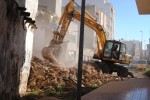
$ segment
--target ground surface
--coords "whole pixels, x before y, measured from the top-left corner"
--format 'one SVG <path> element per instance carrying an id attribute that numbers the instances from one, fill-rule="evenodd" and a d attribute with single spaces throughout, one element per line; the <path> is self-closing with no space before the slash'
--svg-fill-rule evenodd
<path id="1" fill-rule="evenodd" d="M 131 71 L 134 72 L 135 78 L 124 78 L 124 81 L 121 81 L 120 79 L 109 82 L 103 85 L 96 89 L 97 88 L 87 87 L 82 89 L 82 100 L 150 100 L 150 80 L 149 78 L 145 78 L 142 74 L 142 71 Z M 43 96 L 39 95 L 35 96 L 33 95 L 25 97 L 24 97 L 20 100 L 75 100 L 76 93 L 76 89 L 74 88 L 70 88 L 66 90 L 61 94 L 59 95 L 55 95 Z M 115 72 L 114 75 L 116 74 Z"/>
<path id="2" fill-rule="evenodd" d="M 118 81 L 110 82 L 91 92 L 87 94 L 82 97 L 82 100 L 150 100 L 150 79 L 146 78 L 136 78 L 132 79 L 126 79 L 123 81 Z"/>

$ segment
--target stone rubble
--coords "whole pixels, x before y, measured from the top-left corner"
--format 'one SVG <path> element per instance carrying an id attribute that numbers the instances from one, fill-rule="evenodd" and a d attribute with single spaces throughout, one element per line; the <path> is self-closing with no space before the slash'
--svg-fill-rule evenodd
<path id="1" fill-rule="evenodd" d="M 72 67 L 68 68 L 59 66 L 51 63 L 47 60 L 45 60 L 43 61 L 35 57 L 34 58 L 31 62 L 31 67 L 28 84 L 27 90 L 30 91 L 33 89 L 36 90 L 48 89 L 50 87 L 57 86 L 55 85 L 60 85 L 64 87 L 76 88 L 77 80 L 77 66 Z M 117 79 L 116 76 L 113 76 L 109 74 L 102 74 L 102 72 L 97 70 L 96 69 L 93 65 L 94 64 L 87 63 L 83 63 L 82 72 L 82 87 L 97 86 L 99 86 L 109 81 L 115 80 Z"/>

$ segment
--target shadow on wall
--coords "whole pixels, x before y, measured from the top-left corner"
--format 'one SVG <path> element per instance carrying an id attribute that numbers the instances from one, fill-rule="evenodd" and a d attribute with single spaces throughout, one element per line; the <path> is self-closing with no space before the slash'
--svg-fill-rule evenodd
<path id="1" fill-rule="evenodd" d="M 17 5 L 19 5 L 13 0 L 0 0 L 0 10 L 1 8 L 0 15 L 0 20 L 1 24 L 0 25 L 0 100 L 17 100 L 17 99 L 19 96 L 19 90 L 20 70 L 23 65 L 25 57 L 24 58 L 25 52 L 25 44 L 26 34 L 26 30 L 23 29 L 23 16 L 20 15 L 20 10 L 19 10 Z"/>

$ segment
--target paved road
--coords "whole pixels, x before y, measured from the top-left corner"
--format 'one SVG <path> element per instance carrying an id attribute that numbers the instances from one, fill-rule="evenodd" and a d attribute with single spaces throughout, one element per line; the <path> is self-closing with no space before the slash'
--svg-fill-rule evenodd
<path id="1" fill-rule="evenodd" d="M 82 97 L 82 100 L 150 100 L 150 79 L 146 78 L 142 78 L 136 79 L 137 78 L 133 79 L 126 79 L 123 81 L 118 81 L 110 82 L 91 92 L 87 94 Z"/>

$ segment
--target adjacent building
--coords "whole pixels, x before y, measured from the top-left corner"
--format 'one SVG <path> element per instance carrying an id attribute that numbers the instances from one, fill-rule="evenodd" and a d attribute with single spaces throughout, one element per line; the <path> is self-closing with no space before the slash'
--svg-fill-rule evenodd
<path id="1" fill-rule="evenodd" d="M 142 50 L 141 41 L 135 40 L 126 41 L 128 40 L 122 40 L 122 42 L 126 44 L 126 49 L 127 47 L 126 52 L 131 55 L 132 55 L 134 61 L 137 61 L 142 58 Z"/>
<path id="2" fill-rule="evenodd" d="M 107 38 L 110 39 L 114 39 L 114 30 L 115 14 L 115 10 L 113 6 L 109 1 L 110 0 L 86 0 L 86 11 L 88 11 L 94 18 L 95 16 L 95 20 L 96 18 L 98 22 L 106 29 L 107 33 Z M 81 8 L 81 0 L 75 0 L 76 5 L 75 3 L 75 5 L 79 8 Z M 64 2 L 63 0 L 62 6 L 64 7 L 69 1 L 70 0 L 65 0 Z M 94 6 L 96 7 L 93 7 Z M 94 12 L 91 12 L 92 11 Z"/>
<path id="3" fill-rule="evenodd" d="M 114 15 L 115 15 L 114 11 L 114 7 L 110 4 L 108 0 L 86 0 L 86 8 L 85 8 L 88 13 L 94 17 L 97 21 L 106 31 L 106 35 L 107 39 L 111 40 L 114 39 Z M 78 59 L 78 53 L 80 30 L 80 22 L 76 20 L 73 20 L 70 25 L 67 33 L 66 37 L 72 37 L 72 38 L 68 38 L 68 43 L 66 56 L 67 56 L 68 60 L 71 59 L 70 52 L 73 55 L 74 59 L 74 61 Z M 96 44 L 97 36 L 95 32 L 85 25 L 84 33 L 85 31 L 84 40 L 84 60 L 88 60 L 92 59 L 93 54 L 96 52 L 97 46 Z M 76 6 L 75 5 L 75 10 L 78 10 L 80 13 L 81 7 L 81 0 L 75 0 Z M 70 0 L 65 0 L 62 4 L 63 8 L 69 1 Z M 71 42 L 72 40 L 73 39 L 73 42 Z"/>
<path id="4" fill-rule="evenodd" d="M 34 34 L 36 35 L 34 35 L 33 44 L 33 53 L 32 55 L 37 57 L 41 59 L 43 59 L 41 52 L 43 48 L 48 46 L 53 36 L 53 31 L 56 29 L 59 18 L 61 16 L 61 12 L 62 0 L 39 0 L 38 7 L 38 11 L 36 17 L 36 24 L 38 28 L 37 29 Z"/>
<path id="5" fill-rule="evenodd" d="M 150 5 L 150 0 L 136 0 L 136 3 L 138 11 L 140 15 L 149 15 L 150 13 L 150 8 L 149 3 Z M 150 59 L 149 61 L 150 57 L 150 41 L 149 39 L 149 44 L 147 44 L 147 51 L 146 49 L 144 53 L 145 55 L 146 59 L 147 58 L 149 65 L 150 63 Z"/>
<path id="6" fill-rule="evenodd" d="M 146 57 L 148 61 L 149 65 L 150 63 L 150 38 L 149 40 L 149 44 L 147 44 L 147 52 Z"/>

